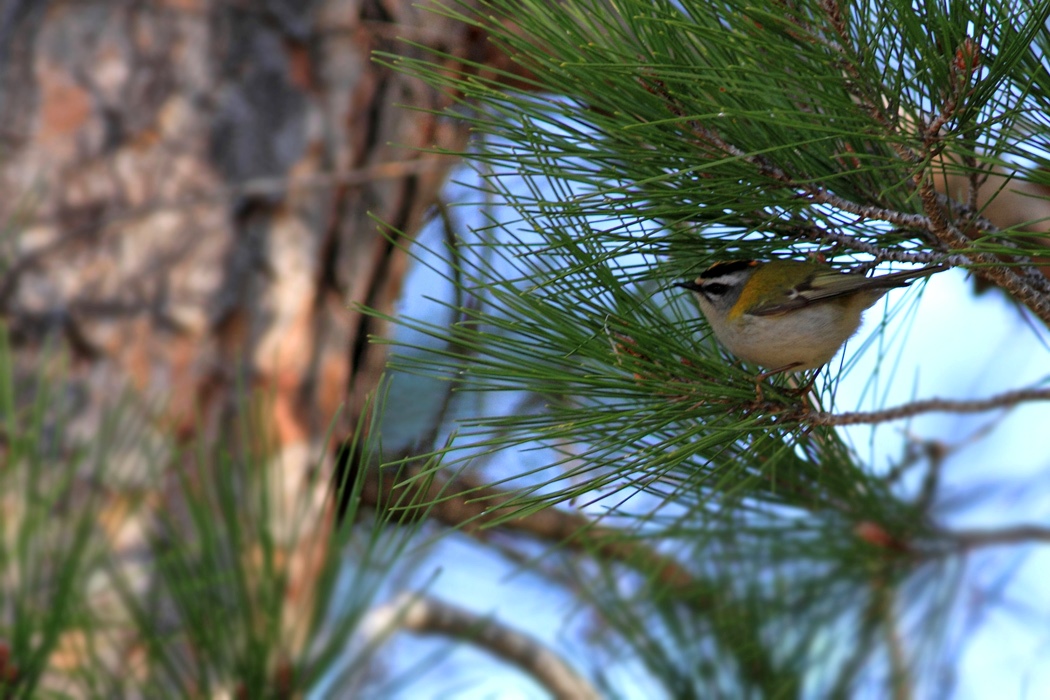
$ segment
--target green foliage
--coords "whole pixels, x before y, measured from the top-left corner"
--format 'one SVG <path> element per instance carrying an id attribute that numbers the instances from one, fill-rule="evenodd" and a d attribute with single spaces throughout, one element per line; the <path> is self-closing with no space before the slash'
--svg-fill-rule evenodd
<path id="1" fill-rule="evenodd" d="M 40 352 L 38 374 L 18 382 L 6 328 L 0 324 L 0 529 L 0 695 L 6 698 L 48 697 L 41 687 L 52 654 L 85 623 L 86 611 L 81 593 L 87 588 L 90 573 L 98 567 L 103 551 L 93 537 L 98 504 L 96 496 L 74 487 L 78 471 L 91 470 L 104 477 L 107 465 L 105 451 L 89 447 L 68 452 L 60 440 L 70 418 L 71 408 L 49 375 L 62 372 L 61 363 L 48 352 Z M 118 424 L 107 422 L 100 438 L 113 441 L 117 438 Z"/>
<path id="2" fill-rule="evenodd" d="M 685 228 L 684 235 L 628 236 L 628 227 L 609 227 L 589 234 L 631 250 L 667 252 L 680 259 L 675 269 L 695 269 L 729 254 L 759 257 L 807 250 L 827 232 L 848 234 L 858 242 L 896 253 L 929 247 L 932 236 L 912 216 L 923 212 L 913 182 L 928 169 L 932 177 L 983 172 L 995 165 L 1008 165 L 1015 179 L 1040 181 L 1045 152 L 1048 78 L 1040 42 L 1045 43 L 1046 3 L 915 4 L 903 1 L 840 7 L 834 2 L 796 2 L 790 12 L 778 3 L 583 1 L 557 5 L 539 2 L 494 2 L 480 15 L 456 15 L 479 26 L 533 76 L 525 89 L 507 88 L 500 74 L 489 78 L 431 70 L 428 63 L 390 57 L 396 66 L 444 88 L 461 101 L 456 115 L 469 121 L 480 138 L 470 157 L 492 168 L 492 185 L 507 173 L 542 174 L 562 184 L 554 193 L 515 194 L 514 204 L 526 218 L 556 215 L 659 221 L 667 232 Z M 1022 225 L 995 235 L 1037 253 Z M 987 235 L 976 250 L 994 245 Z"/>
<path id="3" fill-rule="evenodd" d="M 328 490 L 310 480 L 290 489 L 298 496 L 289 503 L 289 485 L 266 431 L 251 420 L 267 401 L 263 397 L 240 407 L 241 432 L 221 445 L 197 444 L 184 462 L 175 465 L 184 511 L 159 510 L 151 544 L 157 566 L 149 595 L 142 596 L 124 570 L 112 569 L 113 580 L 147 641 L 150 673 L 135 686 L 149 697 L 188 697 L 222 691 L 232 683 L 243 697 L 276 698 L 290 697 L 327 687 L 358 687 L 364 682 L 373 649 L 355 636 L 390 570 L 401 561 L 415 533 L 416 525 L 385 528 L 392 515 L 387 508 L 376 514 L 360 509 L 362 481 L 347 482 L 343 524 L 329 534 L 327 520 L 316 511 L 316 497 Z M 374 420 L 382 404 L 374 401 L 346 448 L 374 461 L 375 442 L 366 439 L 364 426 Z M 157 619 L 157 601 L 165 601 L 165 617 Z M 323 469 L 314 469 L 312 479 L 323 478 Z M 347 658 L 347 651 L 356 647 L 359 651 Z"/>
<path id="4" fill-rule="evenodd" d="M 924 496 L 901 492 L 893 475 L 877 473 L 854 453 L 837 430 L 806 422 L 812 409 L 781 376 L 755 396 L 754 372 L 722 357 L 689 301 L 669 287 L 719 259 L 819 254 L 839 262 L 949 262 L 978 268 L 1002 262 L 981 255 L 1000 254 L 1021 265 L 1046 247 L 1025 221 L 997 228 L 977 217 L 987 201 L 968 194 L 999 168 L 1018 182 L 1045 182 L 1050 83 L 1043 56 L 1050 3 L 774 2 L 628 0 L 549 3 L 536 0 L 491 0 L 479 11 L 442 9 L 483 31 L 522 68 L 525 78 L 384 55 L 382 59 L 443 89 L 453 102 L 447 113 L 468 122 L 477 136 L 466 156 L 480 169 L 479 197 L 507 203 L 513 213 L 472 229 L 442 251 L 414 251 L 420 261 L 446 275 L 458 298 L 446 305 L 453 324 L 401 317 L 393 321 L 431 340 L 404 348 L 394 368 L 447 380 L 455 390 L 503 396 L 525 391 L 542 398 L 542 409 L 467 416 L 450 446 L 436 450 L 445 468 L 468 468 L 486 454 L 545 449 L 552 456 L 543 467 L 518 471 L 501 482 L 515 493 L 495 523 L 571 501 L 634 541 L 680 554 L 697 588 L 646 587 L 644 614 L 616 586 L 595 584 L 592 596 L 675 697 L 688 697 L 714 682 L 777 697 L 854 688 L 868 660 L 892 669 L 881 682 L 897 688 L 902 671 L 895 650 L 894 597 L 914 586 L 925 610 L 943 611 L 948 589 L 931 584 L 944 563 L 915 553 L 938 536 Z M 825 371 L 818 407 L 834 406 L 835 372 Z M 830 630 L 847 633 L 852 648 L 828 648 Z M 748 668 L 764 669 L 751 684 Z"/>
<path id="5" fill-rule="evenodd" d="M 76 407 L 61 354 L 40 353 L 33 367 L 16 366 L 5 329 L 0 329 L 0 698 L 198 697 L 231 691 L 250 698 L 287 698 L 329 687 L 363 687 L 375 645 L 358 633 L 392 567 L 406 568 L 403 559 L 419 525 L 402 522 L 395 528 L 386 527 L 396 510 L 385 506 L 376 513 L 361 507 L 361 480 L 346 482 L 344 526 L 330 526 L 317 502 L 329 489 L 307 479 L 291 488 L 267 432 L 254 418 L 266 403 L 265 397 L 246 398 L 237 413 L 242 423 L 220 444 L 194 440 L 179 451 L 151 431 L 144 410 L 128 396 L 107 411 L 100 430 L 88 436 L 73 427 Z M 375 441 L 365 437 L 365 427 L 375 420 L 383 401 L 376 400 L 346 447 L 374 463 Z M 166 467 L 167 488 L 140 482 L 145 473 L 155 477 Z M 400 507 L 417 506 L 401 498 Z"/>

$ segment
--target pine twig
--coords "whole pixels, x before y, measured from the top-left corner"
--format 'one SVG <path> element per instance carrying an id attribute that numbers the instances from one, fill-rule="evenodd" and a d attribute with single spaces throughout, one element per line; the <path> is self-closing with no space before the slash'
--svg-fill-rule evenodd
<path id="1" fill-rule="evenodd" d="M 582 677 L 563 659 L 541 642 L 486 615 L 480 615 L 430 596 L 402 594 L 393 602 L 371 611 L 366 626 L 378 632 L 384 632 L 396 627 L 421 634 L 439 634 L 468 642 L 518 667 L 551 693 L 554 698 L 569 700 L 598 700 L 600 696 L 596 689 Z"/>
<path id="2" fill-rule="evenodd" d="M 1050 528 L 1033 525 L 1022 525 L 1013 527 L 998 529 L 950 531 L 944 534 L 947 538 L 955 543 L 960 550 L 970 550 L 982 547 L 1005 546 L 1020 544 L 1031 544 L 1035 543 L 1050 544 Z"/>
<path id="3" fill-rule="evenodd" d="M 972 400 L 956 400 L 934 399 L 919 401 L 879 411 L 867 412 L 853 412 L 837 414 L 821 412 L 808 412 L 802 414 L 802 420 L 813 425 L 835 426 L 882 423 L 912 417 L 919 414 L 935 412 L 960 413 L 978 413 L 1003 408 L 1011 408 L 1020 403 L 1031 401 L 1050 401 L 1050 389 L 1027 389 L 1008 392 L 984 399 Z"/>
<path id="4" fill-rule="evenodd" d="M 497 522 L 501 530 L 521 533 L 575 550 L 590 552 L 595 556 L 622 563 L 653 578 L 671 589 L 687 590 L 693 582 L 693 576 L 674 559 L 633 540 L 626 540 L 614 529 L 594 524 L 593 520 L 578 514 L 550 508 L 508 517 L 513 511 L 514 493 L 477 483 L 465 476 L 447 477 L 441 475 L 425 486 L 405 484 L 419 471 L 411 468 L 403 481 L 380 478 L 378 469 L 369 469 L 361 496 L 363 503 L 370 506 L 401 502 L 399 517 L 411 519 L 415 509 L 425 510 L 426 516 L 449 527 L 461 529 L 468 534 L 476 534 Z M 422 489 L 409 496 L 404 492 Z"/>
<path id="5" fill-rule="evenodd" d="M 932 251 L 904 250 L 879 247 L 856 236 L 813 226 L 799 231 L 802 235 L 816 241 L 828 241 L 847 246 L 853 250 L 871 255 L 879 261 L 886 262 L 925 264 L 941 264 L 957 267 L 968 265 L 971 261 L 964 255 L 960 254 L 946 255 L 941 252 Z"/>

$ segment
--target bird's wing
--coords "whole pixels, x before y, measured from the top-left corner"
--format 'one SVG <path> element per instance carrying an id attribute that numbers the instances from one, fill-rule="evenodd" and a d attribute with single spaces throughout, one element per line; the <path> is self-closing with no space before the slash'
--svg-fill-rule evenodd
<path id="1" fill-rule="evenodd" d="M 857 275 L 834 272 L 820 272 L 787 292 L 782 299 L 771 301 L 749 311 L 748 315 L 759 316 L 771 316 L 781 314 L 820 302 L 828 301 L 861 291 L 886 291 L 890 289 L 907 286 L 914 278 L 927 276 L 948 269 L 942 266 L 935 266 L 916 270 L 912 270 L 866 278 Z"/>

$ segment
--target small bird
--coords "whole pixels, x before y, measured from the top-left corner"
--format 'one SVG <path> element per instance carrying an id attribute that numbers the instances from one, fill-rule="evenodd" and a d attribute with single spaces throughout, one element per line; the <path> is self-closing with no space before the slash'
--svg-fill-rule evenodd
<path id="1" fill-rule="evenodd" d="M 946 270 L 942 265 L 872 277 L 857 273 L 840 272 L 823 263 L 789 260 L 758 261 L 744 260 L 715 263 L 692 282 L 674 285 L 694 292 L 700 308 L 718 339 L 733 355 L 769 370 L 763 376 L 818 368 L 827 363 L 860 326 L 862 313 L 891 289 L 906 286 L 914 279 Z"/>

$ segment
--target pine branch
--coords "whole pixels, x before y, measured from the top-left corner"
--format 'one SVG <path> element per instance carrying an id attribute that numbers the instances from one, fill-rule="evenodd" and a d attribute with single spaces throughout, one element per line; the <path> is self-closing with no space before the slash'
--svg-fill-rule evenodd
<path id="1" fill-rule="evenodd" d="M 505 196 L 517 215 L 509 225 L 488 218 L 471 244 L 483 252 L 455 282 L 482 303 L 455 302 L 453 328 L 409 320 L 405 325 L 441 342 L 442 351 L 417 346 L 399 368 L 439 377 L 461 391 L 531 392 L 546 404 L 527 413 L 502 408 L 468 421 L 465 441 L 435 450 L 448 467 L 505 450 L 550 449 L 552 463 L 520 473 L 512 456 L 505 481 L 526 484 L 517 493 L 438 473 L 420 494 L 440 522 L 470 532 L 492 526 L 593 553 L 599 561 L 625 562 L 671 590 L 672 612 L 657 622 L 685 645 L 697 634 L 714 640 L 715 653 L 697 649 L 704 662 L 762 666 L 760 686 L 771 695 L 802 686 L 813 652 L 804 645 L 858 613 L 857 598 L 871 597 L 870 567 L 883 566 L 882 637 L 868 629 L 834 674 L 846 689 L 877 643 L 888 653 L 893 675 L 886 688 L 907 696 L 923 643 L 898 632 L 900 591 L 925 561 L 911 539 L 936 538 L 926 517 L 935 504 L 940 462 L 934 459 L 918 497 L 902 498 L 892 477 L 874 473 L 835 427 L 897 420 L 932 411 L 974 413 L 1050 399 L 1050 389 L 1028 389 L 977 400 L 930 399 L 880 411 L 833 414 L 816 407 L 751 402 L 738 366 L 721 363 L 702 321 L 664 290 L 667 278 L 724 258 L 818 255 L 852 257 L 851 263 L 946 263 L 995 282 L 1050 325 L 1050 284 L 1030 266 L 1043 244 L 988 212 L 987 203 L 1014 180 L 1038 186 L 1039 138 L 1040 128 L 1042 89 L 1023 87 L 1024 54 L 1044 17 L 1020 15 L 1001 3 L 980 10 L 898 2 L 864 10 L 839 0 L 802 4 L 688 4 L 630 1 L 610 7 L 586 0 L 568 6 L 494 0 L 490 16 L 472 18 L 536 78 L 527 94 L 414 66 L 424 78 L 462 96 L 479 141 L 471 156 L 491 169 L 475 189 Z M 677 691 L 701 676 L 659 656 L 682 654 L 640 631 L 659 615 L 624 615 L 620 631 Z M 590 495 L 617 517 L 634 518 L 635 528 L 605 528 L 562 505 Z M 763 641 L 789 627 L 800 642 L 797 668 Z M 644 541 L 690 546 L 689 571 Z M 613 590 L 600 606 L 607 618 L 631 605 Z M 993 196 L 976 196 L 994 172 Z"/>
<path id="2" fill-rule="evenodd" d="M 464 476 L 450 477 L 439 475 L 422 486 L 414 479 L 420 475 L 419 469 L 408 468 L 400 480 L 381 478 L 380 470 L 368 470 L 361 495 L 363 505 L 389 508 L 391 503 L 411 504 L 395 506 L 391 513 L 391 519 L 414 519 L 414 508 L 426 508 L 428 517 L 446 526 L 479 536 L 486 527 L 497 525 L 502 531 L 522 533 L 552 544 L 592 554 L 625 564 L 671 589 L 687 589 L 693 581 L 692 575 L 673 559 L 658 553 L 642 542 L 625 538 L 626 533 L 598 525 L 583 515 L 552 508 L 518 514 L 520 508 L 512 504 L 517 495 L 475 481 Z"/>
<path id="3" fill-rule="evenodd" d="M 943 533 L 944 537 L 955 544 L 957 549 L 967 551 L 984 547 L 1005 546 L 1021 544 L 1050 544 L 1050 528 L 1034 525 L 1023 525 L 1009 528 L 978 530 L 961 530 L 947 531 Z"/>
<path id="4" fill-rule="evenodd" d="M 836 414 L 821 412 L 803 412 L 800 419 L 812 425 L 839 426 L 888 422 L 911 417 L 924 413 L 937 412 L 960 413 L 978 413 L 1003 408 L 1011 408 L 1023 402 L 1050 400 L 1050 389 L 1027 389 L 1008 392 L 987 399 L 969 400 L 955 400 L 933 399 L 918 401 L 892 408 L 870 412 L 856 412 Z"/>
<path id="5" fill-rule="evenodd" d="M 541 642 L 489 616 L 481 615 L 430 596 L 403 594 L 390 603 L 370 611 L 364 626 L 375 636 L 396 627 L 420 634 L 439 634 L 467 642 L 518 667 L 559 700 L 597 700 L 602 696 L 560 656 Z"/>

